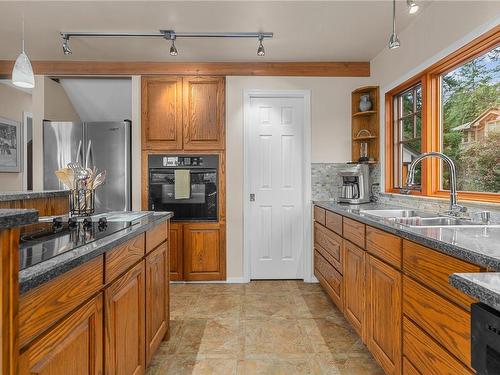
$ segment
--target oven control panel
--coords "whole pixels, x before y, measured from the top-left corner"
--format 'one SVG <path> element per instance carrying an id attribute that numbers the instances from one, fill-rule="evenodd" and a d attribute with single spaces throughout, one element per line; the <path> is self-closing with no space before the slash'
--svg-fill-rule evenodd
<path id="1" fill-rule="evenodd" d="M 203 164 L 203 158 L 201 157 L 190 157 L 168 156 L 164 156 L 162 159 L 162 163 L 163 167 L 167 167 L 188 166 L 202 166 Z"/>

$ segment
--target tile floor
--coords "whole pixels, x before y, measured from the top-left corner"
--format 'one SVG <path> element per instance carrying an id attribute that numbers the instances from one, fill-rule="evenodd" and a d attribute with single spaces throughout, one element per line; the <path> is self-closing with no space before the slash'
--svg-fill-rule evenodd
<path id="1" fill-rule="evenodd" d="M 260 374 L 287 375 L 301 374 L 376 375 L 383 373 L 359 338 L 318 284 L 307 284 L 300 281 L 257 281 L 247 284 L 171 284 L 171 307 L 170 338 L 161 345 L 148 370 L 146 375 L 185 375 L 189 374 L 246 375 Z"/>

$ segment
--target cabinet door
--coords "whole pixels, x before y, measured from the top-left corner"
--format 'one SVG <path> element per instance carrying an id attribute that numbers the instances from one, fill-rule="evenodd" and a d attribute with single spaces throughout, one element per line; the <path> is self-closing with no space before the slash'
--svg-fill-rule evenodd
<path id="1" fill-rule="evenodd" d="M 142 261 L 134 267 L 105 290 L 105 328 L 106 332 L 105 343 L 105 363 L 107 375 L 136 375 L 143 374 L 145 370 L 145 302 L 145 293 L 144 262 Z"/>
<path id="2" fill-rule="evenodd" d="M 179 280 L 183 280 L 184 276 L 183 271 L 183 225 L 178 223 L 171 223 L 170 226 L 169 240 L 170 270 L 170 279 L 175 281 Z"/>
<path id="3" fill-rule="evenodd" d="M 142 100 L 141 104 L 142 110 L 142 149 L 165 150 L 182 150 L 182 78 L 164 76 L 160 77 L 154 76 L 146 76 L 142 78 Z"/>
<path id="4" fill-rule="evenodd" d="M 53 327 L 50 331 L 32 344 L 20 357 L 20 375 L 35 374 L 65 375 L 69 374 L 76 375 L 101 375 L 103 370 L 103 334 L 102 330 L 103 324 L 103 302 L 102 293 Z"/>
<path id="5" fill-rule="evenodd" d="M 367 258 L 366 275 L 366 301 L 367 327 L 366 331 L 367 339 L 367 345 L 373 355 L 384 369 L 386 374 L 401 374 L 402 347 L 401 343 L 402 337 L 402 329 L 401 325 L 402 315 L 402 310 L 401 305 L 402 301 L 402 277 L 400 272 L 383 262 L 368 254 Z"/>
<path id="6" fill-rule="evenodd" d="M 225 81 L 224 77 L 185 77 L 183 80 L 183 96 L 184 150 L 223 150 L 225 147 Z"/>
<path id="7" fill-rule="evenodd" d="M 344 313 L 346 318 L 353 326 L 360 337 L 365 341 L 365 323 L 364 319 L 365 309 L 365 251 L 357 246 L 346 240 L 343 241 L 344 255 L 343 261 L 344 301 Z"/>
<path id="8" fill-rule="evenodd" d="M 146 296 L 146 366 L 149 364 L 154 354 L 168 331 L 169 321 L 169 269 L 168 248 L 166 243 L 164 243 L 150 253 L 146 258 Z"/>
<path id="9" fill-rule="evenodd" d="M 184 224 L 184 274 L 185 280 L 225 280 L 225 257 L 222 253 L 224 238 L 224 227 L 216 223 L 211 224 Z"/>

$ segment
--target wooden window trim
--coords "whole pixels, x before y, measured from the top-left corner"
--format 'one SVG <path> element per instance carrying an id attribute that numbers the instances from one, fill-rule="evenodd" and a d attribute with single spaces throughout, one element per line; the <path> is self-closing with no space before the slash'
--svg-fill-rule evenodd
<path id="1" fill-rule="evenodd" d="M 497 26 L 461 48 L 442 59 L 425 70 L 389 91 L 385 95 L 385 180 L 386 192 L 393 193 L 400 193 L 399 189 L 395 188 L 394 173 L 394 153 L 393 136 L 394 96 L 420 82 L 422 86 L 422 152 L 441 151 L 441 130 L 440 126 L 441 110 L 440 101 L 441 95 L 440 76 L 471 60 L 487 51 L 500 45 L 500 26 Z M 449 192 L 440 188 L 440 161 L 435 158 L 429 158 L 422 161 L 422 184 L 421 192 L 412 191 L 410 195 L 438 197 L 444 198 L 449 197 Z M 500 193 L 468 192 L 463 191 L 458 193 L 459 199 L 465 200 L 491 202 L 500 203 Z"/>

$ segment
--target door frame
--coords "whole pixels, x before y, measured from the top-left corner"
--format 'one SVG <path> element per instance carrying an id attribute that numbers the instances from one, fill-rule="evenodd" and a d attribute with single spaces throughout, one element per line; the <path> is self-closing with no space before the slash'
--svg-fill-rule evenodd
<path id="1" fill-rule="evenodd" d="M 253 89 L 243 91 L 244 113 L 244 167 L 243 216 L 244 225 L 243 242 L 243 273 L 245 282 L 250 282 L 251 272 L 251 252 L 249 235 L 251 227 L 250 224 L 250 203 L 248 198 L 250 193 L 249 184 L 250 179 L 249 156 L 249 145 L 251 120 L 250 116 L 251 102 L 251 98 L 302 98 L 304 106 L 303 130 L 302 135 L 303 165 L 302 172 L 303 210 L 303 251 L 301 259 L 303 270 L 303 278 L 305 282 L 313 282 L 317 280 L 313 277 L 312 262 L 312 232 L 311 219 L 312 221 L 311 200 L 312 195 L 311 190 L 311 90 L 265 90 Z"/>

